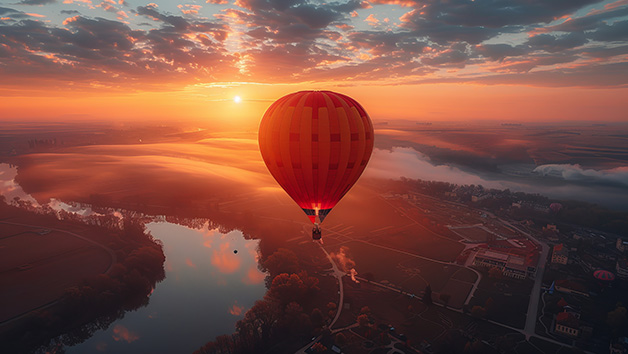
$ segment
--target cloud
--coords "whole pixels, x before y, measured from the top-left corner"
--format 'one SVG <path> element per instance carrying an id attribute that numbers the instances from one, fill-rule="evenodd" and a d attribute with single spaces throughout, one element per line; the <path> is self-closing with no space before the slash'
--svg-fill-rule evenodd
<path id="1" fill-rule="evenodd" d="M 615 42 L 620 42 L 628 40 L 628 19 L 623 21 L 617 21 L 610 25 L 604 23 L 599 26 L 597 30 L 593 32 L 589 35 L 591 39 L 598 41 Z"/>
<path id="2" fill-rule="evenodd" d="M 370 14 L 364 21 L 368 23 L 369 25 L 374 26 L 378 25 L 380 21 L 372 14 Z"/>
<path id="3" fill-rule="evenodd" d="M 416 1 L 410 6 L 420 9 L 419 13 L 423 18 L 428 19 L 432 22 L 458 26 L 473 27 L 501 28 L 514 25 L 523 25 L 537 23 L 546 23 L 586 6 L 600 2 L 602 0 L 558 0 L 554 1 L 532 0 L 505 0 L 483 1 L 451 0 L 446 2 L 438 1 Z M 377 3 L 389 3 L 387 0 L 378 0 Z M 399 0 L 391 0 L 390 3 L 400 3 Z M 410 5 L 410 1 L 404 1 L 403 5 Z"/>
<path id="4" fill-rule="evenodd" d="M 429 157 L 412 148 L 400 147 L 394 147 L 390 150 L 383 150 L 375 148 L 368 166 L 364 173 L 365 177 L 389 179 L 397 179 L 404 177 L 412 179 L 416 179 L 441 181 L 459 184 L 480 184 L 486 187 L 493 188 L 498 188 L 502 185 L 492 181 L 488 181 L 476 175 L 465 172 L 456 167 L 447 165 L 435 165 L 431 162 Z"/>
<path id="5" fill-rule="evenodd" d="M 497 60 L 502 60 L 507 57 L 515 57 L 523 55 L 527 53 L 527 48 L 521 45 L 515 46 L 508 44 L 482 44 L 475 47 L 476 52 L 494 61 Z"/>
<path id="6" fill-rule="evenodd" d="M 615 78 L 603 72 L 618 68 L 605 65 L 626 62 L 617 44 L 626 40 L 628 31 L 628 4 L 623 0 L 597 7 L 583 16 L 575 17 L 576 11 L 597 4 L 601 0 L 501 0 L 485 1 L 451 0 L 446 2 L 409 0 L 376 0 L 378 6 L 365 18 L 357 18 L 356 10 L 372 8 L 369 2 L 356 0 L 326 2 L 303 0 L 206 0 L 211 6 L 180 4 L 176 14 L 169 13 L 153 3 L 131 9 L 128 4 L 110 0 L 104 0 L 92 7 L 118 20 L 85 16 L 74 10 L 61 10 L 62 14 L 73 15 L 62 23 L 38 21 L 24 12 L 0 7 L 0 55 L 3 59 L 0 71 L 5 86 L 46 85 L 79 89 L 104 88 L 121 90 L 130 88 L 167 89 L 166 85 L 178 87 L 198 82 L 240 81 L 283 82 L 341 81 L 348 86 L 354 80 L 385 80 L 417 84 L 435 82 L 499 83 L 544 86 L 580 86 L 596 72 L 602 75 L 587 87 L 616 86 L 624 77 Z M 407 12 L 399 17 L 399 22 L 376 19 L 386 16 L 380 9 L 387 5 L 404 7 Z M 552 71 L 545 79 L 534 71 L 543 66 Z M 219 9 L 211 20 L 204 18 L 206 8 Z M 152 20 L 145 31 L 138 19 Z M 22 0 L 23 2 L 42 3 L 53 0 Z"/>
<path id="7" fill-rule="evenodd" d="M 424 57 L 421 61 L 426 64 L 436 66 L 449 66 L 464 67 L 466 62 L 472 55 L 467 49 L 466 43 L 457 43 L 451 46 L 451 48 L 437 53 L 436 55 L 429 57 Z"/>
<path id="8" fill-rule="evenodd" d="M 529 71 L 530 65 L 525 66 L 519 70 L 513 70 L 513 73 L 490 75 L 481 74 L 473 77 L 437 78 L 430 78 L 410 80 L 403 83 L 407 85 L 424 83 L 475 83 L 489 85 L 526 85 L 548 87 L 584 87 L 599 88 L 628 87 L 628 62 L 620 62 L 618 63 L 610 63 L 594 64 L 563 68 L 552 68 L 545 70 Z"/>
<path id="9" fill-rule="evenodd" d="M 185 261 L 186 265 L 191 268 L 196 269 L 197 269 L 197 267 L 190 258 L 186 258 Z"/>
<path id="10" fill-rule="evenodd" d="M 117 324 L 113 329 L 113 339 L 116 341 L 125 341 L 129 343 L 133 342 L 139 339 L 139 335 L 129 330 L 124 326 L 120 324 Z"/>
<path id="11" fill-rule="evenodd" d="M 260 271 L 259 270 L 256 266 L 251 266 L 247 272 L 247 276 L 243 278 L 243 282 L 250 285 L 254 284 L 258 284 L 262 283 L 265 279 L 267 274 Z"/>
<path id="12" fill-rule="evenodd" d="M 226 78 L 238 71 L 233 65 L 235 58 L 225 50 L 223 42 L 228 32 L 226 25 L 204 20 L 187 20 L 180 16 L 164 15 L 151 6 L 137 8 L 140 14 L 154 17 L 163 26 L 148 31 L 135 29 L 120 21 L 87 17 L 65 10 L 66 14 L 77 15 L 63 20 L 63 28 L 39 21 L 30 20 L 28 14 L 8 8 L 0 8 L 0 15 L 14 19 L 12 23 L 0 22 L 0 50 L 3 60 L 0 70 L 4 85 L 27 85 L 32 82 L 51 85 L 57 82 L 74 81 L 79 88 L 82 84 L 88 87 L 99 82 L 108 87 L 132 87 L 138 83 L 147 86 L 153 85 L 164 87 L 164 83 L 188 81 L 192 78 L 210 77 L 214 79 L 221 77 Z M 107 2 L 103 2 L 103 9 L 116 14 L 121 20 L 127 16 L 123 11 Z"/>
<path id="13" fill-rule="evenodd" d="M 238 306 L 236 301 L 234 305 L 229 309 L 229 313 L 234 316 L 241 316 L 244 312 L 244 306 Z"/>
<path id="14" fill-rule="evenodd" d="M 15 178 L 17 175 L 17 168 L 12 167 L 8 164 L 4 163 L 0 163 L 0 195 L 5 197 L 5 203 L 11 203 L 15 199 L 30 202 L 32 205 L 37 206 L 39 205 L 35 199 L 24 191 L 20 186 L 15 180 Z"/>
<path id="15" fill-rule="evenodd" d="M 584 16 L 572 18 L 569 18 L 565 21 L 559 24 L 539 29 L 544 32 L 560 31 L 558 32 L 576 32 L 588 30 L 594 30 L 598 28 L 608 20 L 620 17 L 628 16 L 628 6 L 622 5 L 624 6 L 607 8 L 600 11 L 593 11 Z"/>
<path id="16" fill-rule="evenodd" d="M 233 273 L 239 269 L 241 264 L 241 258 L 234 254 L 231 249 L 229 242 L 225 242 L 220 245 L 219 250 L 214 250 L 211 257 L 211 264 L 215 266 L 221 273 L 225 274 L 229 274 Z"/>
<path id="17" fill-rule="evenodd" d="M 580 181 L 601 184 L 614 185 L 619 186 L 628 187 L 628 166 L 624 166 L 611 169 L 603 170 L 586 169 L 578 164 L 549 164 L 545 165 L 541 165 L 535 168 L 534 172 L 538 173 L 543 176 L 549 176 L 561 178 L 567 181 Z"/>
<path id="18" fill-rule="evenodd" d="M 572 32 L 562 36 L 556 36 L 548 34 L 540 34 L 530 38 L 528 40 L 525 44 L 530 46 L 534 50 L 543 50 L 551 53 L 573 48 L 586 44 L 588 40 L 583 32 Z"/>
<path id="19" fill-rule="evenodd" d="M 56 2 L 56 0 L 22 0 L 17 4 L 24 5 L 42 5 L 51 4 Z"/>

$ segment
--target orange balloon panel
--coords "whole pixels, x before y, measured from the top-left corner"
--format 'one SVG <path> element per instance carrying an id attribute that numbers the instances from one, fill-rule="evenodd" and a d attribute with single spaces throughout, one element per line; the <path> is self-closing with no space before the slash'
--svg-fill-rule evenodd
<path id="1" fill-rule="evenodd" d="M 321 221 L 356 182 L 365 168 L 373 150 L 374 132 L 370 118 L 361 105 L 350 97 L 330 91 L 301 91 L 284 96 L 272 104 L 265 113 L 260 124 L 259 133 L 260 150 L 265 163 L 273 176 L 281 186 L 314 222 L 317 214 Z"/>

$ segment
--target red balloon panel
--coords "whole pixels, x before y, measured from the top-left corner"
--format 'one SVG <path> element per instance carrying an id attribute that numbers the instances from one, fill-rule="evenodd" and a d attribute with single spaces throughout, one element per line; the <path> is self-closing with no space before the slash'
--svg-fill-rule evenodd
<path id="1" fill-rule="evenodd" d="M 270 106 L 261 121 L 259 132 L 260 151 L 269 170 L 280 185 L 311 218 L 318 212 L 322 221 L 327 214 L 355 183 L 365 168 L 372 152 L 374 134 L 371 120 L 361 105 L 351 98 L 344 95 L 328 91 L 302 91 L 282 97 Z"/>

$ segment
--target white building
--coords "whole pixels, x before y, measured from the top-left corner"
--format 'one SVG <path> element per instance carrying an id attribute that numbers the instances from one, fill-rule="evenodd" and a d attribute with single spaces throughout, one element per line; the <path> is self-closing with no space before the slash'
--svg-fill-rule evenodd
<path id="1" fill-rule="evenodd" d="M 518 279 L 524 279 L 535 275 L 536 269 L 536 264 L 533 264 L 524 257 L 481 248 L 475 255 L 473 264 L 480 267 L 493 268 L 497 268 L 501 270 L 503 275 Z"/>

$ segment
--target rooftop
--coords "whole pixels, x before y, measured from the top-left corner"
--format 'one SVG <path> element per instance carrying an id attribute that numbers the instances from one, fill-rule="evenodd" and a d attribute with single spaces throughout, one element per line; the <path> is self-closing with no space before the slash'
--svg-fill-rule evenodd
<path id="1" fill-rule="evenodd" d="M 562 312 L 558 314 L 556 318 L 556 322 L 562 325 L 572 328 L 578 328 L 579 326 L 579 321 L 572 313 L 568 312 Z"/>
<path id="2" fill-rule="evenodd" d="M 583 284 L 580 282 L 574 280 L 566 279 L 559 279 L 561 280 L 556 280 L 555 285 L 563 288 L 567 288 L 573 290 L 581 292 L 588 292 L 588 288 Z"/>
<path id="3" fill-rule="evenodd" d="M 489 244 L 485 244 L 479 245 L 478 255 L 482 255 L 503 261 L 507 261 L 511 264 L 528 267 L 534 267 L 537 265 L 539 256 L 539 247 L 533 242 L 524 238 L 516 239 L 518 247 L 515 247 L 510 240 L 499 240 L 493 241 Z"/>

